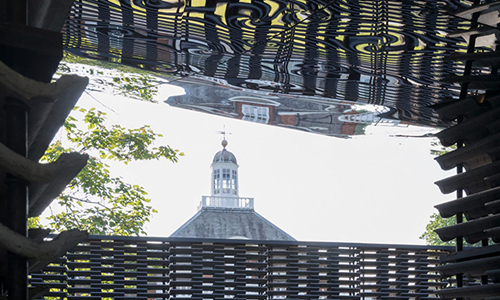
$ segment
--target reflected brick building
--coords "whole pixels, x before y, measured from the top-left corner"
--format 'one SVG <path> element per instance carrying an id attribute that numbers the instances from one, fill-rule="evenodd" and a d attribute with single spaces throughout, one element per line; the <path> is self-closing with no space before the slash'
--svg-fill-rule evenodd
<path id="1" fill-rule="evenodd" d="M 233 118 L 264 124 L 273 125 L 344 138 L 354 135 L 364 133 L 364 128 L 371 124 L 383 124 L 389 126 L 406 126 L 412 124 L 418 125 L 418 123 L 410 121 L 403 121 L 398 118 L 398 111 L 392 108 L 379 106 L 376 111 L 356 111 L 353 107 L 353 103 L 326 103 L 320 98 L 312 97 L 306 101 L 300 98 L 276 94 L 256 93 L 240 89 L 231 89 L 212 82 L 188 80 L 184 80 L 179 86 L 184 87 L 187 94 L 169 97 L 165 102 L 172 106 Z"/>

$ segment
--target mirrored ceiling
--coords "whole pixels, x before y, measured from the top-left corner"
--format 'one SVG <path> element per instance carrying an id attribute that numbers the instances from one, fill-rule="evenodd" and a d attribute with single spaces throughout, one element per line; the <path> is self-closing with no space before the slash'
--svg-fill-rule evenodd
<path id="1" fill-rule="evenodd" d="M 195 1 L 129 0 L 76 0 L 64 28 L 64 46 L 67 51 L 80 56 L 113 62 L 158 72 L 177 78 L 172 83 L 184 88 L 187 95 L 171 97 L 165 102 L 171 105 L 255 122 L 285 126 L 337 136 L 351 135 L 362 130 L 360 125 L 377 122 L 415 124 L 440 127 L 448 125 L 438 119 L 433 107 L 437 104 L 459 98 L 459 86 L 447 81 L 448 76 L 462 74 L 464 66 L 462 61 L 452 59 L 452 54 L 466 52 L 466 39 L 459 32 L 471 28 L 468 16 L 458 13 L 471 5 L 472 1 L 401 0 L 263 1 L 248 0 L 232 1 L 204 0 Z M 371 110 L 359 109 L 360 105 L 370 105 Z M 486 45 L 483 51 L 492 51 Z"/>

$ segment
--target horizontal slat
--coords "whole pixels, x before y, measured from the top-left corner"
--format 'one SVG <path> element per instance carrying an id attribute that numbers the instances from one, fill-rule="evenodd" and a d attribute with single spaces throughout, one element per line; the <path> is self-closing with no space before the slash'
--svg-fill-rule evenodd
<path id="1" fill-rule="evenodd" d="M 466 146 L 450 152 L 444 154 L 436 158 L 435 159 L 443 170 L 449 170 L 455 167 L 459 164 L 475 158 L 485 156 L 487 150 L 500 146 L 500 134 L 497 133 L 474 144 Z"/>
<path id="2" fill-rule="evenodd" d="M 456 125 L 446 129 L 436 134 L 436 135 L 444 146 L 450 146 L 458 141 L 468 135 L 475 134 L 484 129 L 488 125 L 500 119 L 500 106 L 487 112 L 482 114 L 478 117 L 468 120 Z"/>
<path id="3" fill-rule="evenodd" d="M 467 261 L 463 262 L 451 263 L 437 268 L 438 271 L 447 277 L 457 274 L 462 274 L 464 273 L 470 276 L 475 277 L 485 275 L 487 271 L 492 271 L 500 269 L 500 257 L 487 257 L 489 258 L 484 258 Z"/>
<path id="4" fill-rule="evenodd" d="M 500 173 L 500 161 L 499 161 L 459 174 L 434 182 L 440 188 L 441 192 L 447 194 L 452 192 L 458 189 L 462 189 L 466 190 L 469 194 L 479 192 L 488 188 L 489 188 L 484 181 L 486 177 Z"/>
<path id="5" fill-rule="evenodd" d="M 472 218 L 485 215 L 491 212 L 491 209 L 486 208 L 485 204 L 496 200 L 500 200 L 500 187 L 492 189 L 454 200 L 434 206 L 439 210 L 440 215 L 444 218 L 448 218 L 453 216 L 459 213 L 467 213 L 471 212 L 471 216 Z M 487 213 L 478 213 L 474 214 L 473 211 L 479 211 L 482 210 L 487 210 Z"/>
<path id="6" fill-rule="evenodd" d="M 474 114 L 478 114 L 487 111 L 491 107 L 487 104 L 481 104 L 478 102 L 479 96 L 475 97 L 469 97 L 459 101 L 454 101 L 440 108 L 436 109 L 436 111 L 441 119 L 449 122 L 453 121 L 459 117 L 464 115 L 473 113 Z"/>
<path id="7" fill-rule="evenodd" d="M 142 238 L 132 239 L 124 237 L 122 241 L 117 237 L 103 237 L 103 242 L 92 237 L 90 244 L 84 244 L 62 258 L 69 270 L 59 269 L 57 274 L 48 274 L 46 278 L 61 279 L 52 285 L 68 291 L 68 298 L 91 299 L 95 297 L 111 297 L 115 299 L 137 298 L 178 299 L 188 297 L 192 299 L 219 299 L 228 296 L 238 299 L 266 299 L 272 296 L 299 299 L 322 298 L 357 299 L 363 295 L 380 299 L 384 297 L 434 297 L 435 289 L 444 284 L 436 282 L 438 275 L 436 269 L 440 256 L 451 252 L 448 247 L 330 243 L 305 243 L 295 242 L 285 243 L 261 242 L 256 244 L 245 241 L 223 240 L 208 243 L 201 240 L 181 241 L 163 240 L 157 244 L 150 244 Z M 38 274 L 32 278 L 38 283 L 44 280 L 44 274 Z M 149 251 L 150 245 L 157 250 Z"/>
<path id="8" fill-rule="evenodd" d="M 466 248 L 466 250 L 458 252 L 453 253 L 449 255 L 441 256 L 440 261 L 442 263 L 446 263 L 459 261 L 466 260 L 476 259 L 493 256 L 500 256 L 500 245 L 496 244 L 497 245 L 490 245 L 486 247 L 470 247 Z"/>
<path id="9" fill-rule="evenodd" d="M 495 65 L 500 62 L 500 58 L 497 53 L 493 52 L 477 52 L 475 53 L 461 53 L 453 54 L 446 58 L 446 60 L 453 60 L 464 61 L 469 60 L 474 62 L 474 66 L 481 67 L 490 67 Z"/>
<path id="10" fill-rule="evenodd" d="M 489 297 L 496 296 L 500 294 L 500 284 L 491 284 L 487 285 L 468 286 L 459 288 L 451 288 L 437 291 L 437 294 L 443 298 L 441 299 L 465 298 L 476 300 L 477 299 L 483 299 Z"/>
<path id="11" fill-rule="evenodd" d="M 477 242 L 483 239 L 485 237 L 477 239 L 469 236 L 480 235 L 486 230 L 491 228 L 500 227 L 500 215 L 494 215 L 454 225 L 436 229 L 435 231 L 440 237 L 444 241 L 448 241 L 457 237 L 461 236 L 465 237 L 468 242 L 473 243 Z"/>

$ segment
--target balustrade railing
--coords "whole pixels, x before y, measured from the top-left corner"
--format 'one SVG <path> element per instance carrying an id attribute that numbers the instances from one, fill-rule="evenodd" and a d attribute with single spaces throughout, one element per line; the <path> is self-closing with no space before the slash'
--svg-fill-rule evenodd
<path id="1" fill-rule="evenodd" d="M 435 291 L 451 283 L 439 279 L 436 269 L 440 256 L 452 253 L 451 247 L 334 243 L 232 240 L 181 239 L 140 237 L 91 236 L 87 242 L 79 245 L 72 251 L 55 261 L 43 271 L 31 275 L 31 286 L 49 286 L 50 292 L 45 296 L 55 299 L 218 299 L 226 298 L 243 299 L 383 299 L 389 297 L 396 299 L 437 299 Z"/>
<path id="2" fill-rule="evenodd" d="M 235 197 L 213 196 L 202 196 L 202 199 L 198 208 L 199 210 L 203 208 L 228 208 L 249 209 L 254 209 L 254 198 L 240 197 Z"/>

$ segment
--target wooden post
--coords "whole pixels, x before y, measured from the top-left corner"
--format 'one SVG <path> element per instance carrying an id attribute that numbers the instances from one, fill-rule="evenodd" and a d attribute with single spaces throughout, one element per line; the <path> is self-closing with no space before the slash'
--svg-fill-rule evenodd
<path id="1" fill-rule="evenodd" d="M 8 227 L 17 233 L 27 237 L 27 223 L 29 199 L 28 196 L 28 183 L 21 179 L 8 173 L 6 182 L 7 186 L 8 212 Z M 8 127 L 6 141 L 6 146 L 17 153 L 27 157 L 28 151 L 27 141 L 28 127 L 28 106 L 20 100 L 8 97 L 4 107 L 6 114 Z M 28 299 L 28 258 L 8 252 L 8 267 L 9 275 L 7 280 L 8 300 L 21 299 Z"/>

